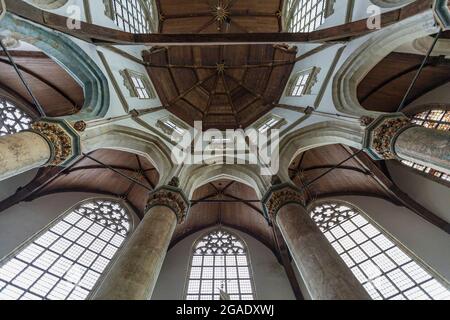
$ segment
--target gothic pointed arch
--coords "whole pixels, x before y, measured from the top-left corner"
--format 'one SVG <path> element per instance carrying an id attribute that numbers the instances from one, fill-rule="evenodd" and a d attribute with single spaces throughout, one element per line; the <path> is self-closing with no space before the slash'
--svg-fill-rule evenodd
<path id="1" fill-rule="evenodd" d="M 106 77 L 91 57 L 77 44 L 68 37 L 50 31 L 7 13 L 0 23 L 0 30 L 12 35 L 15 39 L 31 43 L 42 51 L 60 65 L 64 69 L 82 86 L 85 98 L 84 103 L 81 109 L 77 114 L 67 117 L 68 120 L 87 120 L 104 116 L 108 112 L 110 98 L 108 82 Z"/>
<path id="2" fill-rule="evenodd" d="M 255 294 L 252 271 L 247 247 L 243 240 L 233 233 L 228 230 L 222 228 L 218 228 L 205 234 L 196 241 L 193 247 L 192 258 L 190 264 L 188 280 L 186 288 L 186 300 L 223 300 L 227 298 L 230 300 L 255 300 Z"/>
<path id="3" fill-rule="evenodd" d="M 89 298 L 107 272 L 111 264 L 133 230 L 134 224 L 131 212 L 126 205 L 119 200 L 108 198 L 94 198 L 82 201 L 61 215 L 42 230 L 26 241 L 0 262 L 0 299 L 17 300 L 83 300 Z"/>

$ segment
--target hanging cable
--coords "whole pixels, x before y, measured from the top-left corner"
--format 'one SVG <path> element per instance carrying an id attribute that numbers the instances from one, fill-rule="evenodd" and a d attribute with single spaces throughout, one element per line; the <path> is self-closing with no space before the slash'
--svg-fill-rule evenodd
<path id="1" fill-rule="evenodd" d="M 8 50 L 4 44 L 2 39 L 0 36 L 0 45 L 14 69 L 15 71 L 18 75 L 21 81 L 25 87 L 27 91 L 31 97 L 34 103 L 34 104 L 38 111 L 40 115 L 40 117 L 44 117 L 46 116 L 45 112 L 35 96 L 32 91 L 30 87 L 26 81 L 23 75 L 14 61 Z"/>
<path id="2" fill-rule="evenodd" d="M 422 62 L 421 66 L 420 67 L 416 73 L 402 101 L 397 110 L 397 112 L 401 112 L 402 110 L 405 106 L 408 98 L 419 77 L 425 66 L 428 60 L 438 41 L 441 35 L 443 30 L 439 28 L 439 32 L 436 35 L 433 42 L 426 55 Z"/>

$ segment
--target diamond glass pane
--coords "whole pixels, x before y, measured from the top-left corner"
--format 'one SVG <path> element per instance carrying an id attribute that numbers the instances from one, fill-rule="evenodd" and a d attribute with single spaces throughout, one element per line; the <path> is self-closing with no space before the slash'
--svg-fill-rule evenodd
<path id="1" fill-rule="evenodd" d="M 129 215 L 121 205 L 113 201 L 96 199 L 81 204 L 54 223 L 45 231 L 37 236 L 15 254 L 4 261 L 0 265 L 0 300 L 23 300 L 28 299 L 51 300 L 81 300 L 86 298 L 94 287 L 103 272 L 128 235 L 130 228 Z M 98 237 L 106 233 L 111 235 L 106 242 Z"/>
<path id="2" fill-rule="evenodd" d="M 450 299 L 450 291 L 434 278 L 424 269 L 412 260 L 410 256 L 391 241 L 355 209 L 347 205 L 336 203 L 325 203 L 314 208 L 311 212 L 311 216 L 341 257 L 373 299 L 406 300 L 418 299 L 422 300 L 433 299 Z"/>
<path id="3" fill-rule="evenodd" d="M 288 4 L 289 11 L 288 18 L 288 32 L 311 32 L 317 29 L 324 22 L 325 18 L 326 0 L 299 0 L 296 6 L 292 8 L 292 4 Z"/>

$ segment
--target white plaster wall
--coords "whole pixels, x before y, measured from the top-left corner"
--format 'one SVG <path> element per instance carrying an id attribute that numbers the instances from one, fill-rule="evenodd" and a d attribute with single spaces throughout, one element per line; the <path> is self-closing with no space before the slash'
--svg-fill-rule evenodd
<path id="1" fill-rule="evenodd" d="M 105 196 L 88 193 L 62 193 L 47 196 L 37 199 L 31 202 L 23 202 L 1 213 L 0 214 L 0 259 L 7 255 L 20 245 L 45 227 L 56 218 L 81 201 L 87 199 L 95 197 L 103 197 Z"/>
<path id="2" fill-rule="evenodd" d="M 272 251 L 257 240 L 247 234 L 231 229 L 229 229 L 243 239 L 248 247 L 250 259 L 253 271 L 254 281 L 256 289 L 256 295 L 258 300 L 295 300 L 295 297 L 284 269 L 278 262 Z M 183 300 L 193 244 L 198 238 L 208 232 L 208 230 L 204 230 L 188 237 L 179 243 L 168 252 L 152 297 L 153 300 Z"/>
<path id="3" fill-rule="evenodd" d="M 387 201 L 377 198 L 357 196 L 344 196 L 335 199 L 347 201 L 362 209 L 366 214 L 418 257 L 426 264 L 448 280 L 450 280 L 450 235 L 421 218 L 418 215 L 403 207 L 399 207 Z"/>
<path id="4" fill-rule="evenodd" d="M 427 176 L 416 170 L 408 167 L 396 161 L 388 161 L 387 164 L 388 169 L 394 181 L 399 187 L 403 191 L 433 213 L 450 223 L 450 188 L 443 181 L 442 183 L 438 182 L 432 178 Z"/>

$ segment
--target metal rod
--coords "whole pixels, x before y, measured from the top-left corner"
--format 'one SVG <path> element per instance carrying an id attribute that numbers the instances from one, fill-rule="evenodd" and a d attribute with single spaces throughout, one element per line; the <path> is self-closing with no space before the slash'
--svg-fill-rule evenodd
<path id="1" fill-rule="evenodd" d="M 153 189 L 147 186 L 141 182 L 122 173 L 118 170 L 88 155 L 84 153 L 83 152 L 83 156 L 99 164 L 112 171 L 129 180 L 150 191 L 154 191 Z"/>
<path id="2" fill-rule="evenodd" d="M 442 29 L 439 29 L 439 31 L 436 35 L 434 40 L 425 57 L 422 62 L 420 67 L 416 73 L 402 101 L 397 110 L 397 112 L 400 112 L 405 106 L 407 100 L 420 75 L 424 68 L 426 64 L 440 37 L 442 33 Z"/>
<path id="3" fill-rule="evenodd" d="M 328 170 L 314 179 L 312 181 L 308 182 L 300 188 L 299 189 L 300 192 L 302 192 L 314 183 L 316 182 L 333 171 L 337 169 L 343 164 L 359 155 L 364 150 L 359 150 L 359 151 L 355 153 L 338 164 Z"/>
<path id="4" fill-rule="evenodd" d="M 5 53 L 8 59 L 12 65 L 26 89 L 29 94 L 33 100 L 34 103 L 41 117 L 45 117 L 46 116 L 45 112 L 35 96 L 32 91 L 16 64 L 5 45 L 4 45 L 2 40 L 0 37 L 0 45 Z"/>

